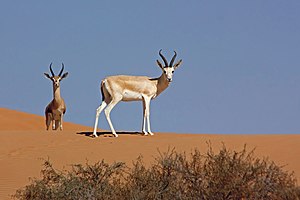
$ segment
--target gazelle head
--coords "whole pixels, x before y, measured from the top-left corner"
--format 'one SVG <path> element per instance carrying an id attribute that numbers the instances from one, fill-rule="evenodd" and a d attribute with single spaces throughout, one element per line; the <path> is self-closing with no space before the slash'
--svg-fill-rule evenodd
<path id="1" fill-rule="evenodd" d="M 176 51 L 174 51 L 174 55 L 171 60 L 169 64 L 168 63 L 165 57 L 161 54 L 162 48 L 159 52 L 160 57 L 161 57 L 164 62 L 164 66 L 158 59 L 157 62 L 158 66 L 162 69 L 163 73 L 163 75 L 169 83 L 170 82 L 172 81 L 174 71 L 181 65 L 182 61 L 182 59 L 177 62 L 177 63 L 173 65 L 174 62 L 177 55 Z"/>
<path id="2" fill-rule="evenodd" d="M 45 74 L 46 78 L 48 78 L 53 82 L 53 86 L 56 88 L 60 87 L 60 81 L 65 78 L 67 77 L 68 73 L 69 72 L 67 72 L 62 75 L 64 69 L 64 65 L 62 62 L 62 68 L 58 75 L 56 76 L 53 71 L 52 68 L 52 62 L 50 65 L 50 71 L 52 76 L 51 77 L 48 73 L 44 73 L 44 76 Z"/>

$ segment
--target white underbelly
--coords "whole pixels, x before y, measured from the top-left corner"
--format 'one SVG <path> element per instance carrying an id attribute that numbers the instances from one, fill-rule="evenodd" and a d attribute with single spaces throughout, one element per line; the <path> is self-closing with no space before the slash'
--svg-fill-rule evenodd
<path id="1" fill-rule="evenodd" d="M 123 101 L 137 101 L 142 100 L 142 96 L 141 93 L 139 93 L 132 91 L 125 91 L 123 94 L 122 102 Z"/>

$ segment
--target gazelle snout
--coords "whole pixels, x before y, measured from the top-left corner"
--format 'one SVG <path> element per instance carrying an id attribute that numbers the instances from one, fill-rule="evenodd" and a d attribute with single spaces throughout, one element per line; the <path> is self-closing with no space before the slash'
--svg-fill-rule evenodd
<path id="1" fill-rule="evenodd" d="M 167 80 L 168 82 L 172 82 L 173 77 L 173 73 L 169 73 L 168 75 L 167 73 Z"/>
<path id="2" fill-rule="evenodd" d="M 58 77 L 56 78 L 55 76 L 53 79 L 53 84 L 58 87 L 59 87 L 60 83 L 60 78 Z"/>
<path id="3" fill-rule="evenodd" d="M 163 68 L 166 79 L 168 82 L 172 82 L 174 70 L 174 68 L 170 67 L 165 67 L 167 68 Z"/>

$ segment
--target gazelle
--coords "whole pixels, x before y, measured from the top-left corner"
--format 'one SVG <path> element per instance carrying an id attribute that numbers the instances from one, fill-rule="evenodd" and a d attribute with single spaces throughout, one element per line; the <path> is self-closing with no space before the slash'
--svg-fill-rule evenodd
<path id="1" fill-rule="evenodd" d="M 96 116 L 93 135 L 98 138 L 97 133 L 98 119 L 101 112 L 104 110 L 107 120 L 113 135 L 116 137 L 118 137 L 110 119 L 110 113 L 114 106 L 121 101 L 143 101 L 143 113 L 142 132 L 146 135 L 154 135 L 151 131 L 149 115 L 150 115 L 150 101 L 156 97 L 166 89 L 169 85 L 172 80 L 174 70 L 176 70 L 182 62 L 180 59 L 176 64 L 173 64 L 177 55 L 176 51 L 169 64 L 166 59 L 162 54 L 160 49 L 159 54 L 163 61 L 164 65 L 158 60 L 157 61 L 158 66 L 162 69 L 162 73 L 160 77 L 156 78 L 151 78 L 144 76 L 128 76 L 124 75 L 112 76 L 106 78 L 102 80 L 101 85 L 102 101 L 101 105 L 97 108 L 96 112 Z M 146 129 L 146 122 L 147 124 L 147 132 Z"/>
<path id="2" fill-rule="evenodd" d="M 69 72 L 67 72 L 62 75 L 64 69 L 64 65 L 62 62 L 62 68 L 57 76 L 54 73 L 52 69 L 52 62 L 50 65 L 50 71 L 52 76 L 51 77 L 48 73 L 44 73 L 44 75 L 52 81 L 53 87 L 53 99 L 47 106 L 45 110 L 46 122 L 46 127 L 49 131 L 49 127 L 52 121 L 52 130 L 57 130 L 59 126 L 60 130 L 64 129 L 63 128 L 63 115 L 65 114 L 66 110 L 66 106 L 63 98 L 61 98 L 60 91 L 60 81 L 65 78 L 67 77 L 68 73 Z"/>

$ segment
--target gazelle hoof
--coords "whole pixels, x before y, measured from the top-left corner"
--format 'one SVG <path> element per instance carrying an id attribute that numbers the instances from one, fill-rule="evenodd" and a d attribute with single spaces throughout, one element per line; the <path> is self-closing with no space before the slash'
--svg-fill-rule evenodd
<path id="1" fill-rule="evenodd" d="M 144 131 L 141 132 L 145 135 L 143 136 L 147 136 L 148 134 L 148 132 Z"/>
<path id="2" fill-rule="evenodd" d="M 93 134 L 96 139 L 98 136 L 96 132 L 93 133 Z"/>
<path id="3" fill-rule="evenodd" d="M 143 132 L 145 136 L 151 135 L 152 137 L 154 135 L 151 131 L 147 132 L 145 131 L 141 131 Z"/>

